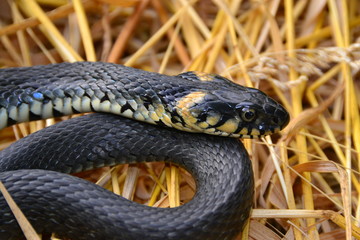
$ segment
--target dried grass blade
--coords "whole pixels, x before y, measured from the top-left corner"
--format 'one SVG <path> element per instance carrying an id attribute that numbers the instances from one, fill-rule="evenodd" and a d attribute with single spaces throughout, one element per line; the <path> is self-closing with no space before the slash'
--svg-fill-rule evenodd
<path id="1" fill-rule="evenodd" d="M 19 4 L 21 8 L 28 16 L 32 16 L 37 18 L 41 22 L 43 26 L 40 26 L 40 28 L 47 37 L 52 43 L 64 60 L 71 62 L 77 61 L 81 61 L 82 59 L 78 54 L 69 44 L 60 33 L 55 26 L 44 12 L 34 0 L 19 0 Z"/>
<path id="2" fill-rule="evenodd" d="M 6 189 L 2 182 L 0 182 L 0 191 L 3 195 L 5 199 L 13 213 L 17 221 L 25 236 L 28 240 L 40 240 L 40 239 L 35 230 L 22 212 L 21 210 L 10 195 Z"/>
<path id="3" fill-rule="evenodd" d="M 74 7 L 77 18 L 84 48 L 86 55 L 86 59 L 89 61 L 96 61 L 96 56 L 93 43 L 92 38 L 90 31 L 88 22 L 86 16 L 83 4 L 82 4 L 81 0 L 73 0 Z"/>

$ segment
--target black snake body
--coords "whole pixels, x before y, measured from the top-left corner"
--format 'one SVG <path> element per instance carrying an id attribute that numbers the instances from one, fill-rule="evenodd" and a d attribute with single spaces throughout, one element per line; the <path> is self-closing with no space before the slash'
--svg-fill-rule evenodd
<path id="1" fill-rule="evenodd" d="M 90 111 L 109 112 L 153 124 L 142 123 L 109 114 L 93 114 L 69 120 L 47 128 L 22 139 L 0 153 L 0 178 L 16 202 L 39 233 L 56 233 L 60 236 L 75 239 L 232 239 L 241 229 L 249 215 L 253 193 L 253 181 L 251 165 L 244 147 L 238 140 L 210 135 L 256 137 L 278 131 L 287 124 L 289 117 L 287 112 L 277 103 L 258 90 L 238 86 L 217 75 L 203 75 L 191 72 L 172 77 L 143 71 L 112 64 L 84 62 L 80 63 L 51 65 L 28 68 L 16 68 L 0 70 L 0 125 L 4 127 L 17 122 Z M 81 179 L 55 172 L 72 173 L 104 166 L 145 161 L 169 161 L 184 167 L 194 176 L 197 186 L 197 192 L 192 201 L 180 207 L 169 209 L 159 209 L 143 206 L 124 199 Z M 23 235 L 4 199 L 0 195 L 0 239 L 15 239 Z M 155 125 L 167 126 L 186 131 L 204 132 L 212 135 L 189 133 Z M 42 170 L 23 170 L 19 169 L 46 169 Z"/>

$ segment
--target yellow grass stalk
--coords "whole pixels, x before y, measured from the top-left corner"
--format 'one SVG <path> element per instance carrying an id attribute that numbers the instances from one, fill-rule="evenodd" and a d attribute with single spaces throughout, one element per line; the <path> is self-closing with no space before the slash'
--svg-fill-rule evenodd
<path id="1" fill-rule="evenodd" d="M 253 46 L 250 41 L 247 35 L 244 31 L 241 26 L 235 18 L 232 13 L 230 9 L 226 5 L 224 1 L 218 0 L 214 0 L 214 2 L 218 5 L 220 9 L 224 11 L 229 18 L 230 16 L 231 21 L 232 21 L 237 32 L 241 38 L 243 40 L 246 47 L 251 53 L 252 56 L 254 57 L 258 57 L 258 54 Z"/>
<path id="2" fill-rule="evenodd" d="M 226 32 L 227 30 L 227 26 L 222 26 L 222 27 L 217 35 L 217 39 L 213 47 L 209 53 L 209 57 L 205 63 L 204 72 L 212 72 L 213 69 L 216 61 L 218 58 L 222 49 L 222 45 L 224 41 Z M 212 30 L 217 31 L 216 27 Z M 222 16 L 224 17 L 223 13 Z M 219 12 L 222 13 L 224 12 Z"/>
<path id="3" fill-rule="evenodd" d="M 117 171 L 111 171 L 111 182 L 112 190 L 115 194 L 120 195 L 121 195 L 122 192 L 121 192 L 119 184 L 119 178 Z M 128 191 L 124 190 L 126 193 L 123 192 L 123 194 L 127 196 L 127 198 L 131 197 L 132 193 L 132 191 Z M 126 186 L 128 190 L 129 186 L 128 188 L 129 184 L 131 186 L 129 183 L 129 179 Z"/>
<path id="4" fill-rule="evenodd" d="M 158 198 L 161 192 L 167 193 L 167 191 L 164 187 L 162 183 L 164 182 L 166 175 L 164 169 L 161 173 L 159 180 L 158 178 L 157 177 L 153 179 L 158 179 L 158 180 L 156 180 L 157 185 L 155 187 L 149 200 L 148 205 L 149 206 L 153 206 Z"/>
<path id="5" fill-rule="evenodd" d="M 16 32 L 16 33 L 19 40 L 20 50 L 22 54 L 22 61 L 24 66 L 31 66 L 31 59 L 29 51 L 29 47 L 27 43 L 27 39 L 25 38 L 24 31 L 20 30 Z M 14 2 L 10 2 L 10 5 L 12 13 L 14 20 L 15 24 L 16 23 L 22 20 L 21 19 L 20 13 Z"/>
<path id="6" fill-rule="evenodd" d="M 284 193 L 286 196 L 288 208 L 293 210 L 297 209 L 294 197 L 293 188 L 292 190 L 291 173 L 288 167 L 289 165 L 286 147 L 284 143 L 285 142 L 281 142 L 279 147 L 280 151 L 281 160 L 282 164 L 282 168 L 284 172 L 284 178 L 286 190 Z M 301 232 L 298 230 L 300 227 L 300 220 L 296 218 L 291 219 L 291 220 L 295 226 L 294 229 L 294 236 L 296 240 L 301 240 L 302 238 Z"/>
<path id="7" fill-rule="evenodd" d="M 74 7 L 75 11 L 78 21 L 80 31 L 86 55 L 87 62 L 88 61 L 96 61 L 96 56 L 93 43 L 92 41 L 92 37 L 90 33 L 90 31 L 83 4 L 82 4 L 81 0 L 73 0 Z"/>
<path id="8" fill-rule="evenodd" d="M 122 196 L 130 200 L 132 200 L 134 195 L 136 182 L 137 182 L 138 176 L 140 171 L 138 167 L 130 165 L 129 166 L 127 170 L 127 173 L 125 181 L 123 190 L 122 192 Z M 113 188 L 115 183 L 118 187 L 119 184 L 117 182 L 113 182 Z"/>
<path id="9" fill-rule="evenodd" d="M 108 57 L 108 62 L 111 62 L 116 63 L 122 55 L 129 38 L 136 27 L 139 23 L 140 17 L 149 2 L 149 0 L 145 0 L 140 3 L 133 14 L 132 15 L 128 20 L 124 26 L 123 30 L 122 31 L 117 38 L 111 51 Z"/>
<path id="10" fill-rule="evenodd" d="M 211 34 L 210 32 L 206 25 L 191 5 L 191 2 L 189 2 L 185 0 L 180 0 L 180 2 L 183 6 L 187 8 L 186 13 L 191 17 L 194 24 L 198 28 L 200 33 L 207 39 L 208 37 L 209 39 Z"/>
<path id="11" fill-rule="evenodd" d="M 9 206 L 13 213 L 19 225 L 23 232 L 26 239 L 31 240 L 39 240 L 41 239 L 37 234 L 33 227 L 32 227 L 30 223 L 22 212 L 9 193 L 6 189 L 2 182 L 0 180 L 0 191 L 4 197 Z"/>
<path id="12" fill-rule="evenodd" d="M 239 71 L 239 72 L 238 76 L 242 76 L 245 80 L 245 82 L 246 86 L 250 87 L 254 87 L 249 75 L 248 75 L 246 66 L 245 66 L 243 58 L 239 48 L 239 39 L 237 39 L 235 31 L 233 24 L 229 20 L 229 31 L 231 39 L 233 49 L 234 53 L 233 55 L 236 59 L 237 63 L 235 66 L 237 66 L 241 69 L 238 70 L 237 67 L 232 67 L 237 70 L 235 71 Z M 226 69 L 228 70 L 223 73 L 230 79 L 231 79 L 230 70 L 232 69 Z M 230 61 L 227 65 L 233 65 Z"/>
<path id="13" fill-rule="evenodd" d="M 182 42 L 178 35 L 180 30 L 180 29 L 174 31 L 171 27 L 167 33 L 168 37 L 174 46 L 175 51 L 178 56 L 180 61 L 181 61 L 182 65 L 186 66 L 188 65 L 190 61 L 190 56 L 189 58 L 188 52 L 185 46 Z M 169 19 L 165 10 L 158 0 L 152 0 L 152 4 L 158 13 L 163 24 L 165 24 L 168 20 Z M 179 27 L 184 25 L 184 21 L 188 18 L 184 16 L 186 15 L 186 13 L 183 14 L 185 15 L 180 19 L 181 25 L 177 24 Z"/>
<path id="14" fill-rule="evenodd" d="M 30 17 L 18 23 L 16 23 L 0 28 L 0 36 L 13 34 L 20 30 L 22 30 L 39 25 L 41 22 L 35 17 Z M 50 20 L 53 20 L 65 17 L 74 12 L 73 4 L 69 3 L 65 5 L 64 5 L 49 12 L 47 15 Z M 83 2 L 83 6 L 87 9 L 92 7 L 94 6 L 94 2 L 90 0 L 87 0 Z M 20 1 L 17 5 L 21 5 Z"/>
<path id="15" fill-rule="evenodd" d="M 296 57 L 294 52 L 295 46 L 295 38 L 293 4 L 293 0 L 285 0 L 286 29 L 286 35 L 288 54 L 291 59 Z M 293 113 L 296 117 L 302 110 L 301 96 L 302 94 L 302 86 L 300 85 L 299 87 L 291 89 L 292 99 L 294 100 L 293 105 Z M 296 137 L 297 148 L 301 151 L 298 153 L 299 163 L 306 163 L 308 160 L 306 155 L 307 151 L 306 142 L 304 136 L 298 134 Z M 314 210 L 314 204 L 312 194 L 313 194 L 311 186 L 307 184 L 302 184 L 302 188 L 304 193 L 304 207 L 309 210 Z M 309 228 L 310 237 L 314 239 L 318 239 L 319 237 L 315 227 Z M 294 69 L 290 67 L 289 77 L 290 81 L 292 80 L 296 80 L 298 76 Z M 306 220 L 307 226 L 311 226 L 315 224 L 315 219 L 310 218 Z M 304 173 L 304 176 L 307 181 L 311 181 L 311 177 L 309 173 Z"/>
<path id="16" fill-rule="evenodd" d="M 143 46 L 132 55 L 130 59 L 128 59 L 124 65 L 128 66 L 132 66 L 136 61 L 142 55 L 154 44 L 167 32 L 170 27 L 172 27 L 182 14 L 185 9 L 185 7 L 184 7 L 180 9 L 169 19 L 169 21 L 162 26 Z"/>
<path id="17" fill-rule="evenodd" d="M 173 34 L 170 40 L 170 42 L 167 48 L 164 56 L 162 61 L 158 72 L 160 73 L 164 73 L 168 63 L 170 61 L 170 57 L 173 49 L 180 30 L 181 24 L 182 26 L 182 21 L 179 21 L 176 26 L 174 31 L 172 31 L 172 35 Z"/>
<path id="18" fill-rule="evenodd" d="M 36 17 L 43 25 L 43 27 L 39 27 L 57 49 L 59 53 L 63 58 L 65 60 L 71 62 L 77 61 L 81 61 L 82 59 L 68 43 L 56 28 L 55 26 L 44 12 L 34 0 L 19 0 L 19 4 L 24 12 L 26 12 L 30 16 Z"/>
<path id="19" fill-rule="evenodd" d="M 22 60 L 21 57 L 14 46 L 13 45 L 9 39 L 8 36 L 1 36 L 0 34 L 0 40 L 3 45 L 8 52 L 11 57 L 14 61 L 20 65 L 22 64 Z M 0 21 L 0 23 L 0 28 L 2 25 Z"/>
<path id="20" fill-rule="evenodd" d="M 68 4 L 69 1 L 67 0 L 36 0 L 37 3 L 49 6 L 58 7 Z"/>

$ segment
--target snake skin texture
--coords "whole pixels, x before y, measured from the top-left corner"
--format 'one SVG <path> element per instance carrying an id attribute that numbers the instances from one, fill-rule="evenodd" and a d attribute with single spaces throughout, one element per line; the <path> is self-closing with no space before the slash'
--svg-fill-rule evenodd
<path id="1" fill-rule="evenodd" d="M 0 69 L 0 129 L 21 122 L 86 112 L 101 112 L 65 121 L 32 134 L 18 141 L 0 153 L 0 179 L 38 233 L 54 233 L 67 239 L 180 240 L 184 239 L 219 240 L 233 239 L 242 229 L 251 209 L 254 185 L 251 164 L 246 151 L 237 137 L 257 138 L 280 131 L 289 122 L 289 114 L 281 105 L 257 89 L 240 86 L 218 75 L 193 72 L 186 72 L 173 77 L 114 64 L 97 62 L 76 62 L 21 68 Z M 95 185 L 66 174 L 79 172 L 95 168 L 125 163 L 149 162 L 151 161 L 165 161 L 184 167 L 195 177 L 197 190 L 193 199 L 182 206 L 169 209 L 152 208 L 129 201 Z M 0 195 L 0 240 L 23 238 L 22 233 L 4 198 Z"/>
<path id="2" fill-rule="evenodd" d="M 59 236 L 74 239 L 224 239 L 233 239 L 242 229 L 243 224 L 249 216 L 253 194 L 253 181 L 251 164 L 243 146 L 237 139 L 182 132 L 105 114 L 92 114 L 62 122 L 35 133 L 18 141 L 0 153 L 0 178 L 16 202 L 39 233 L 56 232 Z M 182 206 L 169 209 L 152 208 L 129 201 L 93 184 L 65 174 L 48 171 L 54 170 L 66 173 L 78 172 L 95 167 L 125 163 L 145 162 L 147 161 L 167 161 L 182 166 L 190 172 L 196 180 L 197 192 L 191 201 Z M 16 239 L 23 235 L 3 197 L 0 195 L 0 239 Z M 48 170 L 16 170 L 25 169 L 46 169 Z"/>
<path id="3" fill-rule="evenodd" d="M 15 123 L 83 112 L 107 112 L 145 122 L 174 128 L 185 131 L 206 133 L 216 135 L 251 138 L 269 134 L 279 131 L 283 125 L 287 124 L 289 116 L 286 110 L 278 103 L 257 89 L 240 86 L 218 75 L 187 72 L 174 76 L 170 76 L 141 70 L 110 63 L 94 62 L 78 62 L 74 63 L 64 63 L 31 67 L 0 69 L 0 129 Z M 249 120 L 242 118 L 253 111 L 253 119 Z"/>

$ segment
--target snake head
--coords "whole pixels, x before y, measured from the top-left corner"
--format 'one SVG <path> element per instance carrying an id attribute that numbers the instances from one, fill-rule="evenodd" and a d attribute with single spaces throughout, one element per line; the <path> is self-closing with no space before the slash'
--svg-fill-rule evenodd
<path id="1" fill-rule="evenodd" d="M 220 87 L 214 90 L 209 89 L 205 90 L 193 91 L 178 101 L 176 108 L 178 113 L 184 121 L 189 131 L 204 132 L 209 134 L 234 137 L 252 138 L 256 138 L 278 132 L 288 124 L 289 120 L 289 114 L 280 104 L 262 92 L 257 89 L 244 87 L 233 83 L 230 88 L 223 89 Z"/>

